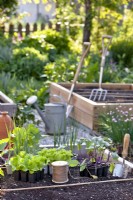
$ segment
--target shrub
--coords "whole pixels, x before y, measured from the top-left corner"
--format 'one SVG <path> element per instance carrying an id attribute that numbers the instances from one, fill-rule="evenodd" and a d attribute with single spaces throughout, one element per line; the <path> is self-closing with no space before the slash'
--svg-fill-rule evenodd
<path id="1" fill-rule="evenodd" d="M 49 80 L 53 82 L 62 82 L 69 81 L 73 80 L 76 67 L 77 63 L 77 57 L 73 55 L 65 54 L 65 56 L 63 55 L 57 56 L 57 57 L 55 61 L 56 62 L 50 63 L 49 63 L 45 66 L 44 71 L 44 76 Z"/>
<path id="2" fill-rule="evenodd" d="M 19 79 L 24 80 L 24 79 L 28 79 L 29 77 L 33 77 L 37 79 L 40 79 L 40 77 L 43 71 L 43 67 L 45 66 L 48 61 L 48 59 L 47 55 L 41 55 L 39 51 L 33 48 L 26 47 L 21 49 L 19 48 L 13 50 L 13 54 L 12 65 L 10 69 L 5 69 L 8 71 L 12 70 L 11 71 L 11 73 L 16 74 Z"/>
<path id="3" fill-rule="evenodd" d="M 124 39 L 126 40 L 120 40 L 119 42 L 119 40 L 113 43 L 111 48 L 113 59 L 117 64 L 121 63 L 122 67 L 127 67 L 132 68 L 133 64 L 133 57 L 132 59 L 133 51 L 133 40 L 129 39 L 129 40 Z"/>
<path id="4" fill-rule="evenodd" d="M 0 53 L 1 51 L 0 56 L 0 70 L 1 72 L 5 70 L 7 68 L 9 68 L 10 70 L 12 55 L 12 50 L 13 46 L 12 42 L 10 38 L 8 39 L 7 39 L 4 37 L 0 36 Z"/>
<path id="5" fill-rule="evenodd" d="M 44 37 L 42 37 L 42 35 L 33 36 L 31 35 L 27 37 L 22 40 L 18 45 L 19 48 L 30 47 L 32 47 L 39 51 L 42 54 L 47 54 L 48 52 L 48 57 L 50 61 L 54 61 L 55 59 L 55 57 L 57 53 L 56 47 L 54 45 L 50 44 L 47 42 L 46 42 Z"/>
<path id="6" fill-rule="evenodd" d="M 47 30 L 39 31 L 38 31 L 32 34 L 31 37 L 38 38 L 38 40 L 45 40 L 46 42 L 55 46 L 57 50 L 57 53 L 62 53 L 64 51 L 70 51 L 69 41 L 70 43 L 70 41 L 67 35 L 60 32 L 58 32 L 54 30 L 50 29 L 45 29 Z"/>

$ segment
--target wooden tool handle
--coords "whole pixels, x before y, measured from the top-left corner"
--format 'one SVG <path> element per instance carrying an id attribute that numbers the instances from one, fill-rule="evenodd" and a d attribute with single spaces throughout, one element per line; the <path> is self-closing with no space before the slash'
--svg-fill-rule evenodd
<path id="1" fill-rule="evenodd" d="M 127 157 L 128 153 L 129 144 L 130 140 L 130 134 L 125 134 L 123 142 L 123 146 L 122 157 L 125 158 Z"/>
<path id="2" fill-rule="evenodd" d="M 84 46 L 86 46 L 86 48 L 85 48 L 81 57 L 81 59 L 76 71 L 73 81 L 70 91 L 68 98 L 67 104 L 68 103 L 69 103 L 71 99 L 72 94 L 77 80 L 79 75 L 80 70 L 82 66 L 84 59 L 89 51 L 90 49 L 90 45 L 92 45 L 88 42 L 84 42 Z"/>
<path id="3" fill-rule="evenodd" d="M 110 35 L 103 35 L 102 38 L 105 38 L 112 39 L 112 36 Z"/>
<path id="4" fill-rule="evenodd" d="M 85 48 L 84 51 L 81 57 L 81 59 L 77 68 L 74 78 L 73 83 L 75 83 L 76 82 L 81 68 L 83 64 L 84 59 L 89 51 L 90 49 L 90 45 L 92 45 L 88 42 L 84 42 L 84 49 L 86 46 L 86 50 Z"/>

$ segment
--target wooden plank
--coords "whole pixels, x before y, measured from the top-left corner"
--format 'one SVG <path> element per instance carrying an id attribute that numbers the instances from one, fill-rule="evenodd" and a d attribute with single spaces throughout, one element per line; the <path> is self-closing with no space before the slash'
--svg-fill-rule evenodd
<path id="1" fill-rule="evenodd" d="M 70 115 L 70 116 L 77 121 L 78 121 L 84 125 L 92 129 L 93 129 L 93 113 L 94 115 L 93 111 L 94 107 L 92 107 L 96 105 L 96 104 L 90 100 L 88 100 L 85 98 L 81 96 L 74 93 L 73 94 L 73 95 L 70 103 L 75 107 Z M 64 98 L 64 99 L 67 103 L 66 99 L 68 98 L 69 90 L 66 89 L 59 85 L 54 83 L 54 84 L 52 83 L 50 87 L 50 95 L 55 94 Z M 55 99 L 51 97 L 50 100 L 50 102 L 54 102 L 56 101 Z M 91 101 L 92 103 L 92 104 L 90 103 Z"/>
<path id="2" fill-rule="evenodd" d="M 97 103 L 85 98 L 80 95 L 73 93 L 70 103 L 72 105 L 75 107 L 79 108 L 81 107 L 84 112 L 93 112 L 93 106 L 96 106 L 97 104 Z M 50 87 L 50 94 L 55 94 L 64 98 L 65 102 L 67 103 L 68 96 L 69 94 L 69 90 L 57 84 L 53 83 L 52 83 Z"/>
<path id="3" fill-rule="evenodd" d="M 70 117 L 71 117 L 85 126 L 88 127 L 93 130 L 94 128 L 94 121 L 93 116 L 88 113 L 81 110 L 75 107 L 74 108 L 74 109 L 70 115 Z"/>
<path id="4" fill-rule="evenodd" d="M 122 84 L 118 83 L 103 83 L 102 86 L 103 88 L 108 89 L 113 89 L 111 90 L 115 89 L 128 90 L 133 90 L 133 84 L 129 84 L 121 83 Z M 92 87 L 98 88 L 99 84 L 97 83 L 76 83 L 76 88 Z M 58 83 L 64 87 L 70 87 L 71 85 L 71 83 Z"/>

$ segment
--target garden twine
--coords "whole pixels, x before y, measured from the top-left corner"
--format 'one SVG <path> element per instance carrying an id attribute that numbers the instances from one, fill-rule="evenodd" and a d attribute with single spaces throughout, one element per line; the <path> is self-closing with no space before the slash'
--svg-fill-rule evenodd
<path id="1" fill-rule="evenodd" d="M 53 170 L 52 177 L 52 182 L 57 183 L 64 183 L 68 182 L 68 162 L 64 161 L 56 161 L 51 164 L 52 166 L 52 172 Z"/>
<path id="2" fill-rule="evenodd" d="M 71 187 L 81 186 L 85 185 L 98 184 L 111 183 L 116 182 L 120 182 L 133 181 L 133 178 L 129 178 L 127 179 L 116 179 L 112 180 L 100 181 L 87 182 L 79 183 L 67 184 L 61 185 L 57 185 L 41 186 L 34 187 L 22 188 L 12 188 L 8 189 L 6 188 L 2 188 L 1 187 L 0 192 L 8 192 L 17 191 L 15 192 L 19 191 L 28 190 L 45 189 L 49 189 L 52 188 L 50 189 L 56 188 Z"/>

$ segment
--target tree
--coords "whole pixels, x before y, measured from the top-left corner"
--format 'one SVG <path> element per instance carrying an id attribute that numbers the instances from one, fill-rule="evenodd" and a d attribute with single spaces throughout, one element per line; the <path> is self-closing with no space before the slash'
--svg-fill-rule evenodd
<path id="1" fill-rule="evenodd" d="M 107 32 L 114 33 L 116 27 L 113 27 L 119 25 L 120 20 L 122 20 L 123 12 L 123 5 L 128 4 L 132 2 L 132 0 L 52 0 L 55 2 L 56 6 L 56 20 L 63 25 L 66 25 L 68 28 L 70 24 L 83 23 L 84 25 L 83 34 L 83 38 L 82 40 L 83 42 L 92 40 L 91 39 L 91 35 L 96 31 L 96 36 L 101 35 L 97 32 L 104 30 L 105 34 L 109 33 Z M 41 0 L 45 3 L 47 2 L 52 3 L 52 1 L 50 0 Z M 39 3 L 39 0 L 34 0 L 34 2 Z M 23 0 L 28 2 L 31 0 Z M 98 27 L 96 30 L 96 26 Z"/>
<path id="2" fill-rule="evenodd" d="M 4 13 L 8 15 L 12 13 L 10 12 L 13 12 L 15 10 L 18 3 L 18 1 L 16 0 L 0 0 L 0 10 L 3 14 Z"/>
<path id="3" fill-rule="evenodd" d="M 7 16 L 10 16 L 16 9 L 18 2 L 17 0 L 0 0 L 0 25 L 2 26 L 5 21 L 7 20 Z"/>

